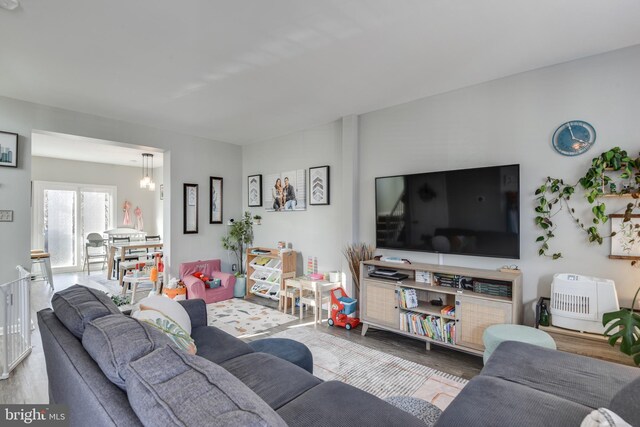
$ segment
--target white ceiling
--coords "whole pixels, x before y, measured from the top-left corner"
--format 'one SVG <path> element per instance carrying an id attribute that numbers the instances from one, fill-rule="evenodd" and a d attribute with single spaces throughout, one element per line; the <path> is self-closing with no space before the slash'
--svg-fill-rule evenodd
<path id="1" fill-rule="evenodd" d="M 640 0 L 282 0 L 192 0 L 174 1 L 140 0 L 81 1 L 77 0 L 21 0 L 21 7 L 12 12 L 0 9 L 0 95 L 235 143 L 252 142 L 325 123 L 345 115 L 358 114 L 512 74 L 640 43 Z"/>
<path id="2" fill-rule="evenodd" d="M 46 157 L 79 161 L 136 167 L 141 168 L 142 164 L 142 153 L 153 153 L 153 167 L 160 167 L 163 163 L 163 154 L 159 152 L 154 152 L 148 149 L 140 149 L 122 144 L 102 140 L 62 134 L 36 131 L 32 133 L 32 156 Z"/>

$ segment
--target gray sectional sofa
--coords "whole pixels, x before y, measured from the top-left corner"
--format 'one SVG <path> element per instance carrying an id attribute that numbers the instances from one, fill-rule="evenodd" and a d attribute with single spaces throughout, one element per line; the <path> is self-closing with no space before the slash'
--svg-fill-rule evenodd
<path id="1" fill-rule="evenodd" d="M 49 385 L 50 403 L 67 404 L 70 409 L 69 417 L 72 426 L 127 426 L 198 425 L 385 426 L 396 425 L 425 427 L 420 420 L 372 395 L 344 383 L 333 381 L 324 382 L 298 366 L 273 355 L 257 352 L 244 342 L 214 327 L 207 326 L 206 304 L 201 300 L 180 301 L 191 319 L 193 337 L 197 347 L 197 356 L 171 350 L 167 345 L 160 348 L 163 340 L 145 327 L 126 333 L 109 333 L 130 327 L 136 321 L 121 313 L 105 294 L 83 287 L 75 286 L 55 295 L 52 303 L 55 310 L 45 309 L 37 314 L 44 349 Z M 113 379 L 123 374 L 122 360 L 131 356 L 129 349 L 147 349 L 150 353 L 128 363 L 129 374 L 121 384 L 114 383 Z M 179 385 L 168 391 L 165 386 L 172 383 Z M 110 378 L 102 371 L 110 366 Z M 123 339 L 132 343 L 123 347 Z"/>

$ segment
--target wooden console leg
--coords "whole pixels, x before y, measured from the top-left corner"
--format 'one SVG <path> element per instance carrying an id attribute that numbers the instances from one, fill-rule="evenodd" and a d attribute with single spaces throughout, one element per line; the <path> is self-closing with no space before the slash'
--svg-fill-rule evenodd
<path id="1" fill-rule="evenodd" d="M 368 329 L 369 325 L 365 323 L 363 323 L 362 326 L 362 330 L 361 335 L 364 336 L 365 336 L 366 333 Z"/>

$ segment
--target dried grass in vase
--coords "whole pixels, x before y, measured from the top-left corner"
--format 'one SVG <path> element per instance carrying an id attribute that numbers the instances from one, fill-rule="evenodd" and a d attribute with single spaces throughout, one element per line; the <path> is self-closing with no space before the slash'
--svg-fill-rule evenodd
<path id="1" fill-rule="evenodd" d="M 355 244 L 349 244 L 343 249 L 343 253 L 347 259 L 349 264 L 349 268 L 358 294 L 360 289 L 360 263 L 374 258 L 375 247 L 373 245 L 362 243 Z"/>

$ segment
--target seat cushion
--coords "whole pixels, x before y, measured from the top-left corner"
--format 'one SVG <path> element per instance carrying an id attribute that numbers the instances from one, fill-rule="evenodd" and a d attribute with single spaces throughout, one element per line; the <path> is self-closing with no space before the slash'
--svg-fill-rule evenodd
<path id="1" fill-rule="evenodd" d="M 120 314 L 119 309 L 105 293 L 94 289 L 79 285 L 74 285 L 64 290 L 55 293 L 52 298 L 51 302 L 56 316 L 74 336 L 81 339 L 87 324 L 97 318 L 112 314 Z"/>
<path id="2" fill-rule="evenodd" d="M 251 353 L 226 361 L 220 365 L 226 369 L 245 384 L 273 408 L 277 409 L 306 391 L 323 382 L 298 366 L 271 355 L 263 353 Z"/>
<path id="3" fill-rule="evenodd" d="M 529 344 L 511 341 L 501 343 L 483 368 L 481 375 L 500 378 L 566 399 L 594 409 L 608 406 L 614 395 L 623 387 L 638 375 L 637 369 L 596 359 L 549 349 Z"/>
<path id="4" fill-rule="evenodd" d="M 279 414 L 289 426 L 322 427 L 349 427 L 353 426 L 384 427 L 392 426 L 415 427 L 425 427 L 424 423 L 416 417 L 368 393 L 347 384 L 335 381 L 329 381 L 316 386 L 277 410 Z"/>
<path id="5" fill-rule="evenodd" d="M 608 408 L 614 412 L 622 418 L 628 423 L 634 426 L 640 426 L 640 373 L 638 373 L 635 379 L 622 388 L 613 398 Z M 640 369 L 635 368 L 636 371 L 640 371 Z"/>
<path id="6" fill-rule="evenodd" d="M 125 390 L 125 382 L 128 371 L 128 364 L 158 348 L 163 347 L 171 342 L 165 335 L 153 327 L 123 314 L 116 314 L 102 317 L 93 320 L 86 327 L 82 339 L 82 345 L 89 354 L 98 365 L 107 378 L 120 388 Z"/>
<path id="7" fill-rule="evenodd" d="M 193 327 L 191 336 L 194 340 L 197 348 L 197 355 L 205 358 L 217 364 L 219 364 L 233 358 L 254 352 L 254 351 L 249 345 L 235 337 L 215 327 L 209 326 Z"/>
<path id="8" fill-rule="evenodd" d="M 307 346 L 297 341 L 284 338 L 266 338 L 250 342 L 249 346 L 257 352 L 261 352 L 273 355 L 292 363 L 304 369 L 313 375 L 313 357 L 311 352 Z"/>
<path id="9" fill-rule="evenodd" d="M 221 367 L 205 359 L 185 353 L 167 345 L 129 364 L 131 372 L 126 381 L 128 398 L 132 408 L 146 426 L 263 426 L 286 427 L 285 423 L 280 416 L 241 382 Z"/>
<path id="10" fill-rule="evenodd" d="M 584 418 L 591 412 L 591 408 L 515 383 L 492 377 L 480 375 L 469 382 L 443 413 L 436 424 L 436 427 L 511 426 L 526 427 L 579 426 Z"/>

